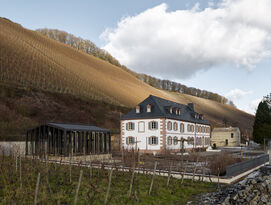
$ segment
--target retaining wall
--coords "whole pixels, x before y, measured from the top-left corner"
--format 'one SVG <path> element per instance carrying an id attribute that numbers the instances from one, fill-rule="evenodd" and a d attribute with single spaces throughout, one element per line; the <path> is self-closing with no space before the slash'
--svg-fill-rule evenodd
<path id="1" fill-rule="evenodd" d="M 242 162 L 227 166 L 226 169 L 226 173 L 227 177 L 229 177 L 234 176 L 249 170 L 254 168 L 265 163 L 269 161 L 269 155 L 265 154 L 264 154 L 262 155 L 261 155 L 252 159 L 248 160 Z"/>

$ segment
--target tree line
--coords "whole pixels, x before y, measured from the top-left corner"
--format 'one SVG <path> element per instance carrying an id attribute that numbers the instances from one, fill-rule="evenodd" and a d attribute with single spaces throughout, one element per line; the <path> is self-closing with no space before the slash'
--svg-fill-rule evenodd
<path id="1" fill-rule="evenodd" d="M 50 38 L 66 44 L 76 49 L 84 52 L 99 58 L 121 68 L 133 75 L 142 81 L 156 88 L 164 90 L 186 94 L 215 101 L 220 103 L 227 104 L 235 107 L 234 103 L 223 96 L 216 93 L 211 92 L 192 87 L 188 87 L 180 83 L 175 82 L 168 80 L 164 80 L 160 79 L 144 74 L 139 74 L 130 70 L 125 66 L 120 64 L 118 60 L 114 58 L 111 54 L 104 50 L 98 47 L 92 42 L 88 40 L 85 40 L 79 37 L 77 37 L 64 31 L 62 31 L 55 29 L 51 29 L 46 28 L 42 29 L 37 29 L 36 31 Z"/>

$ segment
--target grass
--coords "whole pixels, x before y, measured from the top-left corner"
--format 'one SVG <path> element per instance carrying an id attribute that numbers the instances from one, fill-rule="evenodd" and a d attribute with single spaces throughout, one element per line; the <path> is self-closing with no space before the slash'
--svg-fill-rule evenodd
<path id="1" fill-rule="evenodd" d="M 0 171 L 0 204 L 32 204 L 34 200 L 34 196 L 37 177 L 39 172 L 41 173 L 40 185 L 38 195 L 38 204 L 73 204 L 79 177 L 80 169 L 84 171 L 78 197 L 78 204 L 103 204 L 108 184 L 108 170 L 102 169 L 93 169 L 91 178 L 89 169 L 75 166 L 72 167 L 72 184 L 69 180 L 69 166 L 50 164 L 48 166 L 48 176 L 47 171 L 46 164 L 36 160 L 26 159 L 22 158 L 22 186 L 20 186 L 19 167 L 19 162 L 17 173 L 15 167 L 15 161 L 14 157 L 2 157 L 0 159 L 1 164 Z M 215 191 L 214 185 L 203 182 L 195 182 L 193 183 L 189 180 L 185 180 L 181 187 L 180 180 L 175 179 L 171 179 L 169 187 L 166 187 L 167 179 L 166 177 L 155 176 L 152 193 L 149 197 L 148 192 L 152 176 L 148 175 L 136 174 L 131 198 L 128 198 L 128 193 L 131 176 L 131 173 L 113 171 L 112 180 L 108 204 L 156 204 L 186 204 L 187 201 L 194 200 L 196 195 L 202 193 Z M 135 196 L 135 190 L 137 194 L 138 202 Z M 48 177 L 49 185 L 48 187 L 47 178 Z"/>

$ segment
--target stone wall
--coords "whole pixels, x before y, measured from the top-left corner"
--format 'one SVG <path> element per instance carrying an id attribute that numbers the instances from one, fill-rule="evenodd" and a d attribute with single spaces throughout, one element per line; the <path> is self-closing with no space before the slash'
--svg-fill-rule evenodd
<path id="1" fill-rule="evenodd" d="M 25 142 L 19 141 L 21 142 L 17 141 L 19 142 L 13 141 L 15 142 L 11 141 L 13 142 L 0 142 L 0 155 L 3 154 L 3 150 L 5 153 L 5 155 L 8 155 L 15 152 L 18 154 L 25 155 Z"/>
<path id="2" fill-rule="evenodd" d="M 223 187 L 216 192 L 207 194 L 200 197 L 200 201 L 198 204 L 210 204 L 233 205 L 243 205 L 247 204 L 256 205 L 262 205 L 264 204 L 271 205 L 271 166 L 264 166 L 259 169 L 251 174 L 246 178 L 242 181 L 234 185 L 228 186 Z"/>

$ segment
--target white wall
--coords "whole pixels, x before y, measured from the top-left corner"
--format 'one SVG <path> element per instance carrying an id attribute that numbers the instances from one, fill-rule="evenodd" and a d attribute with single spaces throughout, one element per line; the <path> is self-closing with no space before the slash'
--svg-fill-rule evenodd
<path id="1" fill-rule="evenodd" d="M 161 145 L 162 147 L 161 140 L 161 133 L 160 135 L 161 127 L 161 123 L 162 119 L 144 119 L 140 120 L 125 120 L 121 122 L 123 126 L 122 126 L 124 129 L 124 134 L 122 137 L 122 145 L 123 145 L 125 149 L 138 148 L 141 150 L 160 150 Z M 148 137 L 152 137 L 150 136 L 154 136 L 158 137 L 158 144 L 156 145 L 149 145 L 148 142 Z M 127 145 L 126 142 L 126 138 L 130 136 L 135 137 L 135 140 L 139 143 L 132 145 Z M 152 121 L 154 121 L 158 122 L 158 129 L 154 130 L 149 130 L 148 123 Z M 131 122 L 135 123 L 135 129 L 133 130 L 126 130 L 126 123 L 129 123 L 127 122 Z M 145 128 L 144 131 L 145 132 L 139 132 L 139 123 L 144 123 Z"/>
<path id="2" fill-rule="evenodd" d="M 167 140 L 170 135 L 174 140 L 174 138 L 176 135 L 179 141 L 181 138 L 188 139 L 188 137 L 194 137 L 194 142 L 195 146 L 191 144 L 191 145 L 186 142 L 184 144 L 184 148 L 203 147 L 208 147 L 209 145 L 196 145 L 195 137 L 206 137 L 210 139 L 210 133 L 202 133 L 196 132 L 196 124 L 194 123 L 186 122 L 177 120 L 167 119 L 166 120 L 166 144 L 167 149 L 180 149 L 181 147 L 181 142 L 177 142 L 179 143 L 176 145 L 174 145 L 174 141 L 173 139 L 172 141 L 172 145 L 168 145 L 168 141 Z M 187 127 L 188 123 L 190 125 L 194 125 L 194 132 L 190 131 L 188 131 Z M 172 129 L 173 130 L 169 131 L 167 126 L 169 121 L 172 122 Z M 184 125 L 184 132 L 180 132 L 180 123 L 183 123 Z M 178 126 L 178 128 L 175 132 L 174 127 L 174 122 L 177 122 Z M 206 127 L 209 127 L 209 131 L 210 131 L 210 127 L 211 126 L 198 124 L 198 125 Z"/>
<path id="3" fill-rule="evenodd" d="M 123 129 L 124 134 L 122 134 L 122 145 L 125 149 L 138 148 L 141 150 L 152 150 L 150 151 L 160 150 L 161 147 L 162 149 L 162 143 L 163 137 L 161 133 L 163 129 L 161 126 L 163 119 L 142 119 L 138 120 L 125 120 L 121 121 L 121 126 Z M 174 142 L 172 139 L 172 145 L 168 145 L 167 139 L 169 135 L 170 136 L 171 136 L 173 140 L 176 135 L 179 141 L 181 138 L 188 139 L 188 137 L 194 137 L 195 141 L 195 137 L 208 137 L 210 140 L 210 133 L 200 133 L 196 132 L 196 124 L 194 123 L 185 122 L 177 120 L 167 119 L 165 120 L 166 132 L 166 136 L 165 141 L 166 139 L 166 148 L 169 149 L 180 149 L 181 147 L 181 142 L 178 142 L 178 144 L 174 146 Z M 148 142 L 148 137 L 150 137 L 151 136 L 157 136 L 159 140 L 158 141 L 158 145 L 149 145 Z M 132 145 L 127 145 L 126 142 L 126 138 L 130 136 L 135 137 L 135 140 L 138 141 L 137 146 L 136 144 Z M 149 130 L 148 126 L 149 125 L 147 124 L 152 121 L 157 121 L 158 123 L 158 129 L 156 130 Z M 196 142 L 194 141 L 194 145 L 189 145 L 186 141 L 184 144 L 184 148 L 204 147 L 208 147 L 210 145 L 197 145 L 196 147 Z M 128 123 L 129 122 L 134 122 L 135 124 L 135 129 L 130 131 L 126 129 L 126 123 Z M 143 122 L 145 126 L 145 128 L 144 132 L 139 132 L 139 122 Z M 187 124 L 194 125 L 194 132 L 188 132 L 187 128 Z M 168 121 L 172 121 L 172 129 L 170 132 L 167 127 Z M 184 132 L 180 132 L 180 123 L 184 123 Z M 174 129 L 174 122 L 177 122 L 178 127 L 176 131 Z M 209 127 L 209 132 L 210 130 L 210 126 L 206 125 L 200 125 L 205 127 Z"/>

